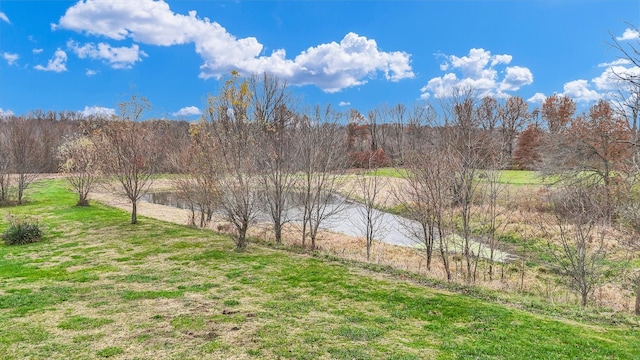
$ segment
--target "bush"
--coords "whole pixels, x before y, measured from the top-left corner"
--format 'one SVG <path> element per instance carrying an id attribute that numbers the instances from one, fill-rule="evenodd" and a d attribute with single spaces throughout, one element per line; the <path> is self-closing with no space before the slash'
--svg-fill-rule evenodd
<path id="1" fill-rule="evenodd" d="M 20 245 L 38 242 L 42 239 L 43 234 L 36 219 L 28 217 L 20 217 L 9 214 L 6 219 L 9 223 L 9 227 L 2 233 L 1 237 L 7 245 Z"/>

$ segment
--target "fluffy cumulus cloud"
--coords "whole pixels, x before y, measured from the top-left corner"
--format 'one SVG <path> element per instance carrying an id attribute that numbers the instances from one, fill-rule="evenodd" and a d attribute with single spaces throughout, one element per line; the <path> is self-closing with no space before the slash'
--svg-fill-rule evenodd
<path id="1" fill-rule="evenodd" d="M 264 47 L 255 37 L 237 38 L 216 22 L 198 16 L 194 10 L 185 15 L 174 13 L 166 2 L 150 0 L 130 1 L 84 0 L 69 8 L 57 24 L 52 25 L 53 29 L 62 28 L 90 35 L 103 36 L 116 41 L 131 39 L 137 43 L 161 46 L 167 46 L 192 43 L 204 62 L 200 69 L 200 78 L 218 78 L 234 69 L 244 73 L 270 72 L 296 85 L 314 84 L 327 92 L 335 92 L 347 87 L 359 85 L 382 73 L 385 79 L 393 81 L 414 77 L 410 63 L 410 55 L 404 52 L 384 52 L 379 49 L 375 40 L 353 33 L 346 34 L 341 41 L 310 47 L 293 58 L 288 58 L 285 49 L 279 49 L 268 54 L 263 54 Z"/>
<path id="2" fill-rule="evenodd" d="M 640 68 L 633 66 L 617 65 L 613 65 L 606 68 L 602 73 L 602 74 L 591 80 L 598 90 L 606 92 L 614 91 L 625 86 L 625 82 L 620 79 L 623 78 L 636 78 L 640 77 Z"/>
<path id="3" fill-rule="evenodd" d="M 104 107 L 98 106 L 85 106 L 84 110 L 80 111 L 81 113 L 84 117 L 93 116 L 112 116 L 116 114 L 116 113 L 115 109 L 111 108 Z"/>
<path id="4" fill-rule="evenodd" d="M 201 111 L 198 107 L 194 106 L 189 106 L 183 108 L 178 111 L 173 113 L 173 116 L 180 117 L 187 117 L 192 116 L 201 115 Z"/>
<path id="5" fill-rule="evenodd" d="M 590 81 L 583 79 L 580 79 L 567 82 L 563 85 L 563 92 L 559 92 L 555 94 L 563 95 L 568 97 L 579 103 L 589 103 L 597 101 L 605 97 L 606 94 L 597 90 L 602 90 L 594 84 L 594 80 Z M 538 92 L 533 96 L 526 100 L 531 103 L 540 104 L 546 99 L 547 95 Z"/>
<path id="6" fill-rule="evenodd" d="M 140 58 L 148 56 L 145 52 L 140 50 L 138 45 L 136 43 L 130 47 L 112 47 L 111 45 L 104 43 L 95 44 L 89 43 L 82 45 L 82 46 L 71 40 L 67 42 L 67 47 L 76 54 L 79 58 L 83 59 L 87 58 L 104 60 L 109 63 L 111 67 L 116 69 L 131 68 L 134 63 L 143 60 Z"/>
<path id="7" fill-rule="evenodd" d="M 10 20 L 9 19 L 5 13 L 4 12 L 0 12 L 0 20 L 5 22 L 11 24 Z"/>
<path id="8" fill-rule="evenodd" d="M 34 48 L 32 51 L 33 54 L 39 54 L 43 52 L 44 50 L 41 48 Z"/>
<path id="9" fill-rule="evenodd" d="M 528 99 L 527 100 L 528 102 L 536 104 L 540 104 L 545 100 L 547 96 L 542 93 L 538 92 Z"/>
<path id="10" fill-rule="evenodd" d="M 458 90 L 465 89 L 471 89 L 481 96 L 488 96 L 505 97 L 509 95 L 505 91 L 517 91 L 522 87 L 533 83 L 533 75 L 528 68 L 520 66 L 508 66 L 513 59 L 511 55 L 505 54 L 493 55 L 488 50 L 472 48 L 468 55 L 460 57 L 453 55 L 437 55 L 444 58 L 444 62 L 440 66 L 440 70 L 449 72 L 441 76 L 433 78 L 421 89 L 421 98 L 428 98 L 432 96 L 439 98 L 445 98 L 453 95 Z"/>
<path id="11" fill-rule="evenodd" d="M 615 38 L 619 41 L 625 41 L 632 40 L 640 38 L 640 33 L 637 29 L 633 29 L 628 28 L 627 27 L 621 36 Z"/>
<path id="12" fill-rule="evenodd" d="M 66 64 L 67 60 L 67 56 L 66 52 L 58 48 L 55 53 L 53 58 L 49 60 L 46 66 L 38 65 L 34 67 L 36 70 L 46 71 L 50 71 L 58 73 L 67 71 Z"/>
<path id="13" fill-rule="evenodd" d="M 533 83 L 533 75 L 529 69 L 525 67 L 515 66 L 511 67 L 507 67 L 505 70 L 505 74 L 504 78 L 500 84 L 500 91 L 516 91 L 523 86 Z"/>
<path id="14" fill-rule="evenodd" d="M 96 71 L 92 69 L 87 69 L 85 73 L 86 76 L 93 76 L 97 74 L 97 71 Z"/>
<path id="15" fill-rule="evenodd" d="M 565 83 L 563 89 L 564 90 L 563 94 L 569 97 L 578 101 L 585 102 L 593 102 L 601 99 L 602 95 L 596 91 L 591 88 L 590 83 L 586 80 L 580 79 Z"/>
<path id="16" fill-rule="evenodd" d="M 3 52 L 3 58 L 7 61 L 8 65 L 14 65 L 17 61 L 19 59 L 19 55 L 17 54 L 9 53 L 5 52 L 4 54 Z"/>
<path id="17" fill-rule="evenodd" d="M 339 102 L 338 106 L 342 107 L 346 106 L 350 106 L 352 104 L 349 102 L 348 102 L 343 101 Z"/>

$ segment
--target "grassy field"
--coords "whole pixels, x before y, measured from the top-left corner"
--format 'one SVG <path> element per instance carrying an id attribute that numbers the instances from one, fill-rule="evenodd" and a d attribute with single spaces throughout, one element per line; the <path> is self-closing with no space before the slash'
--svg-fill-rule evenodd
<path id="1" fill-rule="evenodd" d="M 499 173 L 499 181 L 504 184 L 519 185 L 538 185 L 545 184 L 539 173 L 535 171 L 521 170 L 500 170 Z"/>
<path id="2" fill-rule="evenodd" d="M 519 185 L 540 185 L 545 183 L 537 171 L 518 170 L 499 170 L 499 181 L 504 184 Z M 385 168 L 378 169 L 378 175 L 383 176 L 397 178 L 404 178 L 408 174 L 406 170 L 390 167 Z M 374 172 L 367 172 L 368 175 L 372 175 Z"/>
<path id="3" fill-rule="evenodd" d="M 207 231 L 141 218 L 139 225 L 129 225 L 127 213 L 95 204 L 89 208 L 74 208 L 75 197 L 66 191 L 62 182 L 35 182 L 29 194 L 30 204 L 21 207 L 0 209 L 0 217 L 9 212 L 39 216 L 47 235 L 42 243 L 16 247 L 0 246 L 0 358 L 5 359 L 203 359 L 257 358 L 330 359 L 633 359 L 640 357 L 640 330 L 634 326 L 582 322 L 534 314 L 512 307 L 416 285 L 379 273 L 371 273 L 359 267 L 257 245 L 242 253 L 234 252 L 230 238 Z M 7 224 L 0 219 L 0 232 Z"/>

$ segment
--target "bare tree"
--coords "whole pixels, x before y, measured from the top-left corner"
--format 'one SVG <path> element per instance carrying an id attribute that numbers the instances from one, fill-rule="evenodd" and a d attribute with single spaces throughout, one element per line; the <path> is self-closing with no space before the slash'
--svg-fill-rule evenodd
<path id="1" fill-rule="evenodd" d="M 343 176 L 347 166 L 344 129 L 337 124 L 343 114 L 334 112 L 330 107 L 322 109 L 317 105 L 310 113 L 302 118 L 300 122 L 300 134 L 297 138 L 300 142 L 300 167 L 303 179 L 301 187 L 303 208 L 302 221 L 302 242 L 304 246 L 306 240 L 309 236 L 311 249 L 315 249 L 318 232 L 322 223 L 326 222 L 331 216 L 335 216 L 344 207 L 344 198 L 335 195 L 340 190 L 344 190 L 345 177 Z"/>
<path id="2" fill-rule="evenodd" d="M 388 109 L 381 110 L 378 114 L 378 118 L 384 118 L 384 136 L 382 137 L 385 145 L 384 149 L 395 165 L 402 165 L 407 163 L 407 152 L 421 146 L 427 136 L 425 124 L 432 120 L 435 112 L 432 106 L 428 103 L 419 102 L 408 108 L 403 104 L 398 104 Z"/>
<path id="3" fill-rule="evenodd" d="M 186 170 L 186 177 L 180 177 L 174 180 L 174 184 L 178 191 L 180 198 L 185 201 L 191 212 L 191 224 L 196 226 L 196 213 L 199 213 L 199 227 L 205 227 L 212 218 L 215 209 L 219 201 L 219 182 L 220 172 L 218 156 L 214 141 L 205 123 L 191 125 L 189 133 L 191 140 L 187 151 L 175 160 L 179 163 L 176 167 Z"/>
<path id="4" fill-rule="evenodd" d="M 77 206 L 89 206 L 88 195 L 96 183 L 98 176 L 98 157 L 97 150 L 93 141 L 88 137 L 75 137 L 68 140 L 58 148 L 57 156 L 61 163 L 60 167 L 60 171 L 66 175 L 66 179 L 78 195 Z"/>
<path id="5" fill-rule="evenodd" d="M 500 199 L 508 198 L 508 185 L 501 182 L 499 170 L 495 168 L 486 169 L 483 173 L 482 196 L 480 216 L 484 231 L 486 235 L 486 242 L 489 252 L 488 260 L 489 264 L 488 278 L 493 281 L 494 269 L 499 242 L 499 231 L 503 230 L 506 222 L 500 219 L 507 215 L 499 203 Z"/>
<path id="6" fill-rule="evenodd" d="M 150 104 L 146 98 L 133 95 L 129 100 L 119 103 L 119 115 L 118 119 L 106 122 L 97 134 L 95 141 L 99 149 L 101 166 L 104 173 L 115 178 L 119 189 L 128 199 L 132 203 L 131 224 L 137 224 L 137 203 L 149 190 L 153 182 L 153 176 L 157 162 L 157 153 L 152 133 L 140 121 L 145 111 L 150 110 Z"/>
<path id="7" fill-rule="evenodd" d="M 11 160 L 9 142 L 6 119 L 0 118 L 0 205 L 8 204 L 10 200 L 9 197 L 9 191 L 11 184 Z"/>
<path id="8" fill-rule="evenodd" d="M 451 156 L 451 170 L 454 177 L 454 204 L 458 209 L 458 213 L 461 221 L 462 253 L 466 265 L 465 278 L 467 282 L 475 281 L 480 248 L 474 251 L 471 238 L 472 232 L 473 201 L 478 192 L 478 173 L 494 155 L 490 142 L 485 133 L 480 131 L 475 109 L 475 101 L 472 91 L 458 91 L 451 99 L 451 102 L 443 107 L 445 114 L 445 126 L 443 130 L 446 140 L 445 144 L 447 151 Z"/>
<path id="9" fill-rule="evenodd" d="M 258 166 L 261 170 L 260 179 L 262 184 L 266 210 L 272 220 L 276 243 L 280 244 L 282 240 L 283 225 L 292 220 L 287 216 L 292 206 L 292 193 L 299 178 L 296 174 L 296 160 L 299 148 L 295 142 L 295 128 L 299 117 L 290 109 L 292 105 L 291 96 L 287 89 L 287 84 L 272 75 L 264 74 L 260 76 L 255 76 L 250 79 L 251 98 L 252 108 L 255 114 L 255 120 L 260 128 L 258 143 L 261 149 L 261 153 L 257 158 Z"/>
<path id="10" fill-rule="evenodd" d="M 500 109 L 499 114 L 501 119 L 502 147 L 504 161 L 510 163 L 513 155 L 514 145 L 517 135 L 524 130 L 524 129 L 531 117 L 526 101 L 520 97 L 514 96 L 515 97 L 510 97 Z"/>
<path id="11" fill-rule="evenodd" d="M 383 221 L 383 212 L 377 210 L 377 206 L 378 202 L 384 202 L 382 195 L 383 180 L 379 172 L 379 167 L 375 165 L 373 159 L 369 159 L 370 163 L 368 167 L 369 171 L 358 174 L 356 178 L 356 186 L 359 192 L 358 194 L 362 205 L 359 210 L 362 221 L 363 219 L 362 230 L 365 235 L 367 259 L 370 259 L 372 245 L 375 239 L 380 236 L 384 236 L 385 229 Z"/>
<path id="12" fill-rule="evenodd" d="M 480 127 L 485 131 L 492 133 L 498 127 L 500 119 L 500 107 L 497 100 L 494 97 L 488 96 L 483 98 L 480 103 L 475 110 L 477 118 L 478 118 Z"/>
<path id="13" fill-rule="evenodd" d="M 235 244 L 238 250 L 244 249 L 248 246 L 247 232 L 250 226 L 255 220 L 258 213 L 259 194 L 257 188 L 259 169 L 257 165 L 257 158 L 260 152 L 257 131 L 259 127 L 250 114 L 251 97 L 252 97 L 249 81 L 241 78 L 237 72 L 232 72 L 231 76 L 224 84 L 218 96 L 209 96 L 208 105 L 203 117 L 208 126 L 210 135 L 214 144 L 218 158 L 219 167 L 218 188 L 219 204 L 223 211 L 226 218 L 236 229 Z"/>
<path id="14" fill-rule="evenodd" d="M 551 194 L 550 202 L 552 206 L 552 221 L 541 222 L 541 229 L 548 240 L 549 252 L 554 260 L 554 265 L 558 267 L 567 282 L 567 286 L 579 294 L 581 306 L 587 306 L 589 295 L 601 284 L 608 269 L 607 262 L 607 247 L 605 243 L 610 216 L 603 205 L 603 199 L 602 188 L 595 184 L 590 186 L 578 185 L 566 186 Z"/>
<path id="15" fill-rule="evenodd" d="M 444 149 L 434 146 L 411 150 L 407 152 L 407 167 L 406 184 L 395 191 L 395 197 L 406 206 L 406 213 L 410 220 L 415 221 L 419 226 L 408 224 L 407 229 L 409 233 L 421 246 L 425 252 L 427 264 L 427 270 L 430 272 L 435 249 L 439 250 L 448 281 L 452 280 L 450 253 L 452 250 L 449 243 L 449 238 L 452 233 L 451 224 L 451 216 L 454 178 L 451 166 L 451 157 Z"/>
<path id="16" fill-rule="evenodd" d="M 5 135 L 8 141 L 12 172 L 17 175 L 17 203 L 22 204 L 25 191 L 36 178 L 42 167 L 42 149 L 39 141 L 38 130 L 34 121 L 23 117 L 10 117 L 5 125 L 6 129 Z"/>

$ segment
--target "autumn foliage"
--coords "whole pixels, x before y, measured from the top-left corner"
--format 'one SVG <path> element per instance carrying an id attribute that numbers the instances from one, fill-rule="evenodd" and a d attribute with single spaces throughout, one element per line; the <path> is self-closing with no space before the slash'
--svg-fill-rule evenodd
<path id="1" fill-rule="evenodd" d="M 541 150 L 542 140 L 544 133 L 537 125 L 531 124 L 522 132 L 518 140 L 516 150 L 515 148 L 513 159 L 514 166 L 518 169 L 527 170 L 533 170 L 540 164 L 541 158 Z"/>

